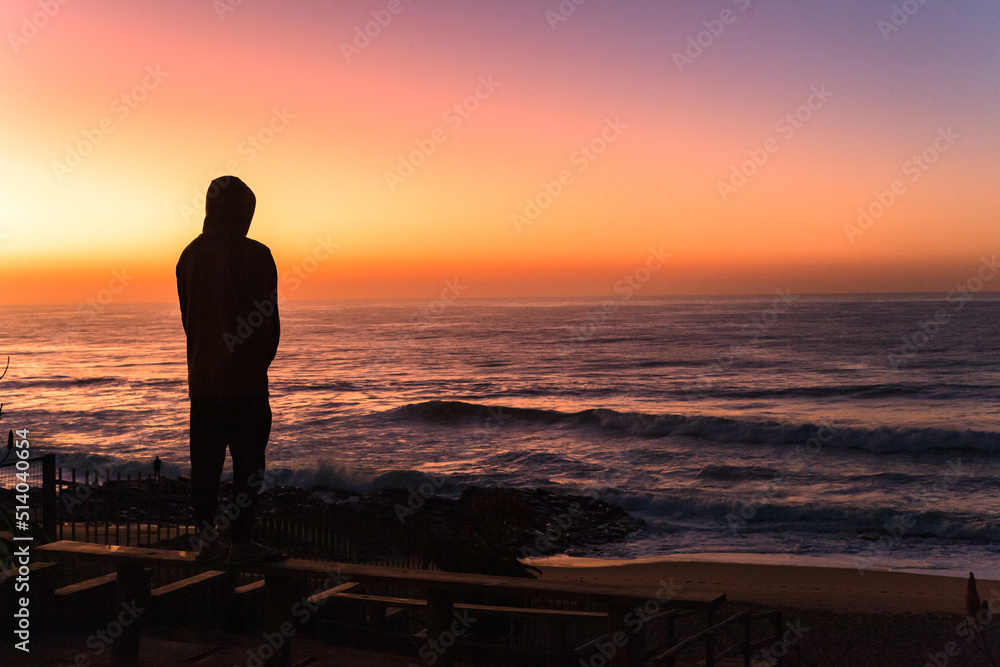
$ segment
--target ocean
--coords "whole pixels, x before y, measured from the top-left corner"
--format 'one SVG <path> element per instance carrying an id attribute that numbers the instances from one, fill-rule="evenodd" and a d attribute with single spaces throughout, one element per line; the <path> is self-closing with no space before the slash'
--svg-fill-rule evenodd
<path id="1" fill-rule="evenodd" d="M 764 554 L 774 558 L 823 559 L 859 567 L 961 572 L 1000 578 L 1000 465 L 1000 294 L 805 296 L 782 292 L 765 297 L 654 298 L 344 302 L 289 302 L 282 306 L 282 342 L 269 374 L 274 423 L 267 459 L 275 484 L 365 491 L 393 485 L 434 487 L 441 494 L 456 495 L 467 485 L 495 485 L 585 494 L 619 504 L 647 524 L 625 540 L 575 554 L 624 559 L 672 554 Z M 6 307 L 0 337 L 0 356 L 11 355 L 9 374 L 0 382 L 1 428 L 29 429 L 33 454 L 55 452 L 64 468 L 149 472 L 154 456 L 162 458 L 166 475 L 188 474 L 186 371 L 183 333 L 176 304 Z"/>

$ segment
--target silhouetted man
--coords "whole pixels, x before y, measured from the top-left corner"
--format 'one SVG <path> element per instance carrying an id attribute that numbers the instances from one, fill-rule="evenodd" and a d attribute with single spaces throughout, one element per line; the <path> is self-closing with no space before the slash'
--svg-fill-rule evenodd
<path id="1" fill-rule="evenodd" d="M 228 558 L 232 563 L 283 559 L 281 553 L 252 541 L 258 490 L 262 482 L 265 463 L 264 453 L 271 427 L 267 372 L 277 350 L 281 330 L 277 305 L 277 271 L 268 247 L 246 237 L 255 210 L 256 198 L 248 186 L 235 176 L 224 176 L 213 180 L 206 196 L 206 214 L 202 233 L 185 248 L 175 269 L 181 313 L 187 341 L 188 378 L 190 401 L 190 444 L 192 503 L 200 536 L 197 559 L 214 560 L 227 556 L 214 525 L 232 522 L 232 545 Z M 218 493 L 228 445 L 234 469 L 232 497 L 224 509 L 219 506 Z"/>

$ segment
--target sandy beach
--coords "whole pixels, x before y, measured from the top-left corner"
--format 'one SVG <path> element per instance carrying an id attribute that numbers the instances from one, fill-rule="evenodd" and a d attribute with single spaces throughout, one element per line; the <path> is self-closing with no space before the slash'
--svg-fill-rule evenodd
<path id="1" fill-rule="evenodd" d="M 948 666 L 952 665 L 990 665 L 964 625 L 966 580 L 956 572 L 941 575 L 929 572 L 859 571 L 846 563 L 838 567 L 836 559 L 747 554 L 692 554 L 629 560 L 606 560 L 558 556 L 532 560 L 544 579 L 618 584 L 632 592 L 646 591 L 652 596 L 666 584 L 681 594 L 692 591 L 726 593 L 727 601 L 722 617 L 744 610 L 781 610 L 787 622 L 802 632 L 801 647 L 805 654 L 822 665 L 849 666 L 885 665 Z M 1000 582 L 983 578 L 977 582 L 981 599 L 990 601 L 994 609 L 1000 597 Z M 984 631 L 994 655 L 1000 655 L 1000 635 L 990 613 L 983 612 L 986 621 Z"/>
<path id="2" fill-rule="evenodd" d="M 625 560 L 610 560 L 556 556 L 528 561 L 543 571 L 542 579 L 614 583 L 640 593 L 644 590 L 655 592 L 664 582 L 671 583 L 681 591 L 699 591 L 725 593 L 730 601 L 818 610 L 864 613 L 963 613 L 967 573 L 934 574 L 927 571 L 907 572 L 876 570 L 859 570 L 848 565 L 836 566 L 834 559 L 811 559 L 749 554 L 696 554 Z M 995 590 L 994 598 L 1000 601 L 1000 581 L 978 579 L 978 589 L 982 598 L 987 600 Z"/>

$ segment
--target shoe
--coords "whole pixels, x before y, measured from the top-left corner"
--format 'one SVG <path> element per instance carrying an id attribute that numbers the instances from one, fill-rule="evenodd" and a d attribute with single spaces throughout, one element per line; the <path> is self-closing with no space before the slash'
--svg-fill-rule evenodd
<path id="1" fill-rule="evenodd" d="M 202 542 L 195 556 L 195 560 L 201 562 L 211 562 L 225 559 L 228 555 L 229 550 L 218 540 L 210 542 Z"/>
<path id="2" fill-rule="evenodd" d="M 288 555 L 274 548 L 252 541 L 245 543 L 233 544 L 226 562 L 233 564 L 275 563 L 287 560 Z"/>

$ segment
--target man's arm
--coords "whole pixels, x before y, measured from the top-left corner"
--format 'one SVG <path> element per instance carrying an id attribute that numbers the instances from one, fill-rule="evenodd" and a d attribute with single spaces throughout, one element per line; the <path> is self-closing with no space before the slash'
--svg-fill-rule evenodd
<path id="1" fill-rule="evenodd" d="M 182 255 L 175 269 L 178 296 L 182 322 L 185 333 L 187 333 L 188 315 L 186 295 L 186 289 L 182 275 L 182 264 L 184 256 Z"/>
<path id="2" fill-rule="evenodd" d="M 269 358 L 269 363 L 273 360 L 276 354 L 280 339 L 280 321 L 278 301 L 278 280 L 276 266 L 272 257 L 269 251 L 268 255 L 270 262 L 270 287 L 269 294 L 272 295 L 274 305 L 273 324 L 273 328 Z"/>

